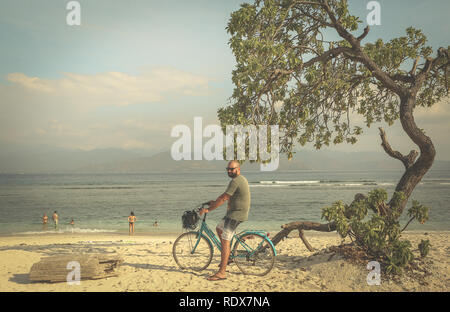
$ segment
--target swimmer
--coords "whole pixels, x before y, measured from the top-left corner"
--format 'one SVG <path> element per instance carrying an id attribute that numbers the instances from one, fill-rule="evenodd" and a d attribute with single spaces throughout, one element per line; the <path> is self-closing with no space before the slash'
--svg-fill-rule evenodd
<path id="1" fill-rule="evenodd" d="M 72 234 L 74 231 L 74 220 L 73 217 L 70 223 L 69 223 L 71 226 Z"/>
<path id="2" fill-rule="evenodd" d="M 128 216 L 129 228 L 129 235 L 134 235 L 135 229 L 135 223 L 137 220 L 136 215 L 135 217 L 134 212 L 131 212 L 129 218 Z"/>
<path id="3" fill-rule="evenodd" d="M 57 211 L 55 211 L 52 216 L 52 217 L 54 224 L 56 230 L 58 226 L 58 221 L 59 215 L 58 217 Z"/>
<path id="4" fill-rule="evenodd" d="M 42 230 L 45 231 L 47 231 L 48 227 L 48 216 L 46 214 L 45 212 L 42 218 L 43 226 Z"/>

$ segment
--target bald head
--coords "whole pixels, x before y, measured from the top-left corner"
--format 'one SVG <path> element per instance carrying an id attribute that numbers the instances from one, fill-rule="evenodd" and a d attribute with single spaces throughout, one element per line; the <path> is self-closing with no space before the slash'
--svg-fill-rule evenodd
<path id="1" fill-rule="evenodd" d="M 234 160 L 233 160 L 228 163 L 227 172 L 228 176 L 232 178 L 234 178 L 240 175 L 240 164 L 238 161 Z"/>

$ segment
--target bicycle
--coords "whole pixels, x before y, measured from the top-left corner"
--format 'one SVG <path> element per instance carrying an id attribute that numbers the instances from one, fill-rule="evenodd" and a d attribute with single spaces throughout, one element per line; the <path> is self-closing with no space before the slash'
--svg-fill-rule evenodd
<path id="1" fill-rule="evenodd" d="M 244 230 L 234 235 L 230 243 L 232 247 L 229 261 L 234 261 L 243 274 L 250 275 L 264 276 L 270 272 L 274 266 L 276 254 L 276 250 L 273 244 L 264 231 L 256 230 Z M 213 244 L 221 252 L 221 242 L 212 230 L 208 226 L 206 222 L 206 214 L 205 212 L 199 231 L 191 231 L 181 234 L 175 241 L 173 245 L 172 253 L 176 263 L 182 269 L 190 269 L 196 271 L 201 271 L 207 268 L 210 264 L 212 260 L 214 251 Z M 204 202 L 197 210 L 193 210 L 197 215 L 196 223 L 198 223 L 198 212 L 209 204 Z M 196 224 L 191 228 L 197 228 Z"/>

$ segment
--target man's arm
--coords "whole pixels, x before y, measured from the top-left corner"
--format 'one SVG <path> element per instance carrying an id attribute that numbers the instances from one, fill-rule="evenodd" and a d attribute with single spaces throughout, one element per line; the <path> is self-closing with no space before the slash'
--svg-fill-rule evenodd
<path id="1" fill-rule="evenodd" d="M 231 198 L 230 194 L 224 193 L 218 197 L 215 201 L 210 201 L 209 204 L 209 208 L 207 209 L 203 209 L 200 213 L 200 215 L 204 213 L 208 213 L 220 206 Z"/>

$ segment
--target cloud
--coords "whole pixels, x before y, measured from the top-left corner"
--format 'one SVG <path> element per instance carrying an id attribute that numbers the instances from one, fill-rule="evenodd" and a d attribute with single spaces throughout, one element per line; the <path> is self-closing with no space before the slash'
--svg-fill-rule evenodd
<path id="1" fill-rule="evenodd" d="M 137 103 L 145 103 L 160 102 L 172 95 L 202 96 L 207 94 L 209 78 L 172 68 L 154 68 L 138 75 L 134 75 L 118 72 L 109 72 L 89 75 L 85 74 L 64 73 L 62 78 L 54 79 L 47 79 L 36 77 L 30 77 L 22 73 L 11 73 L 6 76 L 6 80 L 30 92 L 34 92 L 37 96 L 42 95 L 53 96 L 59 99 L 67 99 L 67 101 L 59 101 L 69 103 L 75 98 L 79 105 L 86 104 L 93 107 L 104 106 L 125 106 Z"/>
<path id="2" fill-rule="evenodd" d="M 6 76 L 6 82 L 0 84 L 1 99 L 0 104 L 0 141 L 21 144 L 37 143 L 61 147 L 87 149 L 115 147 L 122 148 L 155 148 L 167 144 L 172 124 L 183 118 L 189 104 L 201 97 L 204 102 L 206 95 L 210 95 L 209 78 L 173 68 L 160 67 L 144 70 L 138 74 L 132 74 L 114 71 L 94 74 L 65 73 L 58 78 L 33 77 L 23 73 L 11 73 Z"/>
<path id="3" fill-rule="evenodd" d="M 90 150 L 98 148 L 146 149 L 154 149 L 166 141 L 169 136 L 169 130 L 164 123 L 156 123 L 155 121 L 133 120 L 124 120 L 126 121 L 115 120 L 107 122 L 88 122 L 84 124 L 77 121 L 65 122 L 58 120 L 50 120 L 45 124 L 25 134 L 28 139 L 34 138 L 34 141 L 45 145 L 73 149 Z"/>
<path id="4" fill-rule="evenodd" d="M 450 95 L 442 99 L 430 107 L 417 107 L 414 112 L 415 117 L 421 120 L 430 122 L 434 124 L 438 120 L 443 123 L 447 124 L 450 117 Z"/>
<path id="5" fill-rule="evenodd" d="M 7 75 L 6 79 L 11 82 L 21 85 L 26 88 L 29 89 L 42 92 L 50 92 L 53 90 L 52 89 L 48 84 L 44 82 L 40 79 L 36 77 L 29 77 L 21 73 L 12 73 Z"/>

